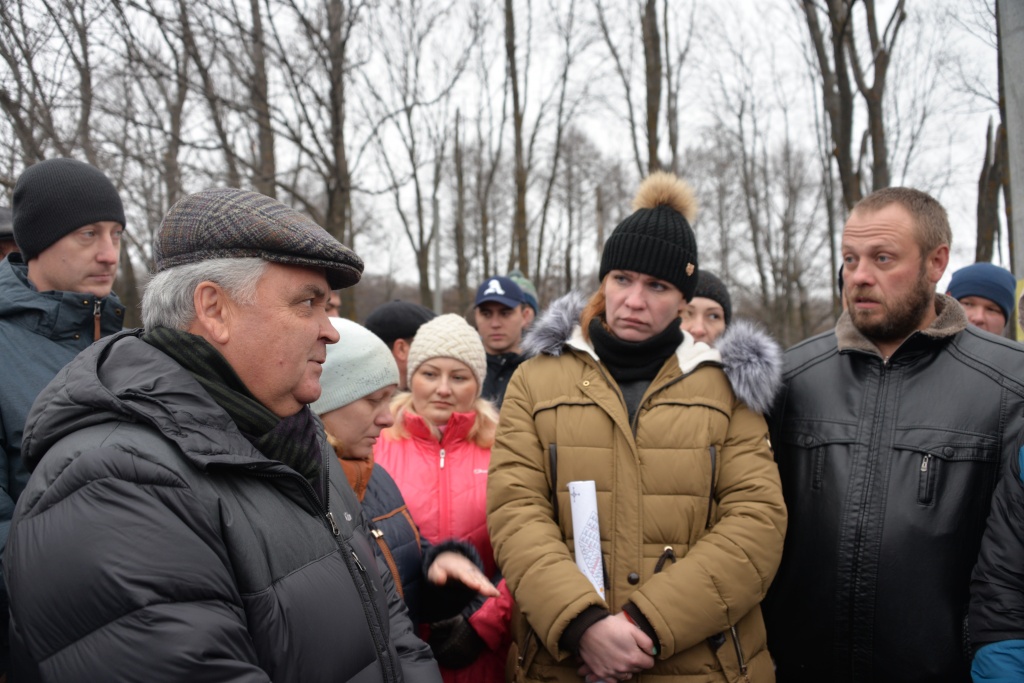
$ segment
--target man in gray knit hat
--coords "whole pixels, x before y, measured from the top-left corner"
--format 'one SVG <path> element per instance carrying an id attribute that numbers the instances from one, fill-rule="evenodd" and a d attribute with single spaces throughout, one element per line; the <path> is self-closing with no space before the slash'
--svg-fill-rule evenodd
<path id="1" fill-rule="evenodd" d="M 185 197 L 169 210 L 155 243 L 156 274 L 147 286 L 142 303 L 143 330 L 126 331 L 95 344 L 67 366 L 39 397 L 24 436 L 24 459 L 34 473 L 15 513 L 3 569 L 14 596 L 11 604 L 14 675 L 29 680 L 441 681 L 428 647 L 416 637 L 390 575 L 376 564 L 367 521 L 309 405 L 321 395 L 320 377 L 328 345 L 340 339 L 325 310 L 329 292 L 356 284 L 364 267 L 360 259 L 307 217 L 269 197 L 238 189 L 213 189 Z"/>

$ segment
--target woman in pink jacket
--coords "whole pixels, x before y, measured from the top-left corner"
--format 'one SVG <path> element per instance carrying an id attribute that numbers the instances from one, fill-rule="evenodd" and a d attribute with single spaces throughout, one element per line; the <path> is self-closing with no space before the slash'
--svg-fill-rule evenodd
<path id="1" fill-rule="evenodd" d="M 420 531 L 431 543 L 453 537 L 473 543 L 483 560 L 486 573 L 499 581 L 486 525 L 486 489 L 490 452 L 496 430 L 497 414 L 491 403 L 479 397 L 486 372 L 486 355 L 478 333 L 459 316 L 448 313 L 421 325 L 409 349 L 407 374 L 410 393 L 399 394 L 391 404 L 396 424 L 383 432 L 374 449 L 374 460 L 387 470 L 395 480 Z M 424 635 L 434 651 L 446 683 L 499 683 L 504 680 L 505 661 L 510 640 L 511 598 L 504 581 L 500 579 L 498 598 L 479 599 L 461 612 L 427 627 Z"/>

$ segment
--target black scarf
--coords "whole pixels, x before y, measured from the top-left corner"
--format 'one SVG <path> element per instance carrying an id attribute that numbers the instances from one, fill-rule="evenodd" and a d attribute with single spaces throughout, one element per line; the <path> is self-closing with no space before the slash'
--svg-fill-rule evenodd
<path id="1" fill-rule="evenodd" d="M 590 340 L 599 358 L 608 368 L 617 383 L 639 380 L 652 381 L 666 360 L 673 355 L 683 340 L 683 335 L 678 318 L 668 325 L 666 329 L 646 340 L 638 342 L 633 342 L 622 340 L 607 330 L 599 316 L 590 321 L 589 330 Z"/>
<path id="2" fill-rule="evenodd" d="M 157 327 L 144 334 L 143 340 L 169 356 L 191 374 L 203 387 L 218 405 L 226 411 L 246 439 L 266 457 L 281 462 L 301 474 L 309 481 L 322 503 L 321 462 L 316 421 L 308 405 L 293 416 L 281 419 L 254 397 L 224 357 L 204 338 L 179 330 Z"/>

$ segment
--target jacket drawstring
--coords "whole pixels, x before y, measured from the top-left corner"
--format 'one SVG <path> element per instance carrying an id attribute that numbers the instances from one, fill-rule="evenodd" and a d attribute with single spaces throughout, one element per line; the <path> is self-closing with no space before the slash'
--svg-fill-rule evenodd
<path id="1" fill-rule="evenodd" d="M 101 301 L 98 297 L 95 301 L 93 313 L 94 317 L 94 341 L 98 341 L 101 337 L 101 311 L 102 305 Z"/>

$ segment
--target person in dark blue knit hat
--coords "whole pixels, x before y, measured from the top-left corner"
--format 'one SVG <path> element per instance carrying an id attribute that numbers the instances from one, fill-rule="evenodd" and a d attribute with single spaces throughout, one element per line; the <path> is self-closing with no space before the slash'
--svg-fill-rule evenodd
<path id="1" fill-rule="evenodd" d="M 984 330 L 998 335 L 1002 334 L 1014 305 L 1016 286 L 1016 281 L 1012 273 L 991 263 L 979 262 L 960 269 L 953 274 L 947 293 L 958 301 L 964 309 L 971 324 Z"/>

